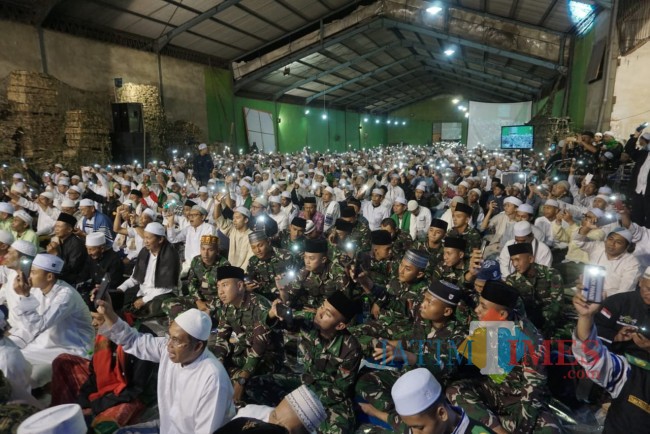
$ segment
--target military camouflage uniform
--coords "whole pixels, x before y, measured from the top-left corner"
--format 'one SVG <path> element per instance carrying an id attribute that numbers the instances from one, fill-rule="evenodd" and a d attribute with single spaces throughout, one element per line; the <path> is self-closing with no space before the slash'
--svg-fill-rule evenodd
<path id="1" fill-rule="evenodd" d="M 300 350 L 303 357 L 303 374 L 281 374 L 265 375 L 251 378 L 246 388 L 247 401 L 262 404 L 276 406 L 284 396 L 302 384 L 306 385 L 318 396 L 326 411 L 328 418 L 318 429 L 318 433 L 335 434 L 352 432 L 355 422 L 355 418 L 351 400 L 361 358 L 361 351 L 358 341 L 346 330 L 339 331 L 331 341 L 323 338 L 313 323 L 314 313 L 296 312 L 290 330 L 300 331 Z M 279 322 L 284 327 L 288 327 L 287 323 Z"/>
<path id="2" fill-rule="evenodd" d="M 400 263 L 400 259 L 395 259 L 395 257 L 378 261 L 372 256 L 370 252 L 361 252 L 357 258 L 357 265 L 366 271 L 372 281 L 376 284 L 383 286 L 387 285 L 389 281 L 397 275 Z"/>
<path id="3" fill-rule="evenodd" d="M 38 411 L 38 409 L 28 404 L 15 402 L 10 404 L 6 403 L 11 399 L 12 390 L 10 384 L 1 370 L 0 373 L 0 433 L 15 433 L 19 425 L 26 419 Z"/>
<path id="4" fill-rule="evenodd" d="M 276 368 L 282 366 L 282 359 L 280 349 L 281 336 L 278 330 L 273 330 L 267 324 L 268 311 L 272 304 L 265 298 L 259 295 L 246 292 L 240 307 L 222 304 L 217 308 L 215 316 L 218 320 L 216 342 L 210 342 L 209 348 L 223 363 L 226 368 L 232 375 L 242 369 L 252 374 L 258 371 L 263 373 L 274 372 Z"/>
<path id="5" fill-rule="evenodd" d="M 557 337 L 557 330 L 563 324 L 560 324 L 564 307 L 563 302 L 562 276 L 555 270 L 539 264 L 533 264 L 525 274 L 515 273 L 507 277 L 506 283 L 517 289 L 523 301 L 527 316 L 546 338 Z"/>
<path id="6" fill-rule="evenodd" d="M 442 264 L 443 260 L 444 247 L 442 243 L 436 248 L 429 247 L 428 240 L 424 240 L 416 243 L 415 248 L 427 252 L 429 258 L 429 262 L 425 272 L 430 277 L 434 275 L 434 271 L 438 266 Z"/>
<path id="7" fill-rule="evenodd" d="M 295 240 L 291 240 L 289 230 L 280 232 L 278 244 L 281 249 L 289 252 L 293 256 L 294 262 L 301 263 L 304 253 L 304 249 L 305 237 L 300 237 Z"/>
<path id="8" fill-rule="evenodd" d="M 335 291 L 340 290 L 350 297 L 349 278 L 344 268 L 336 261 L 327 261 L 322 270 L 319 274 L 309 272 L 304 269 L 300 271 L 298 279 L 285 287 L 289 295 L 289 299 L 287 304 L 291 307 L 299 309 L 303 307 L 317 308 Z"/>
<path id="9" fill-rule="evenodd" d="M 462 380 L 451 384 L 446 391 L 447 397 L 453 405 L 461 406 L 470 417 L 493 429 L 501 425 L 507 432 L 546 434 L 562 432 L 561 424 L 551 412 L 546 403 L 552 398 L 546 384 L 547 378 L 541 362 L 535 364 L 528 351 L 525 359 L 518 362 L 511 371 L 503 376 L 489 376 L 483 375 L 477 378 Z M 532 347 L 536 350 L 541 344 L 541 337 L 532 323 L 523 314 L 525 318 L 518 320 L 514 319 L 515 323 L 531 341 Z M 544 355 L 537 354 L 543 361 Z"/>
<path id="10" fill-rule="evenodd" d="M 355 388 L 356 393 L 375 407 L 389 413 L 389 421 L 395 432 L 408 432 L 407 428 L 395 411 L 394 406 L 390 393 L 392 387 L 399 377 L 405 372 L 420 367 L 425 367 L 436 377 L 443 387 L 451 381 L 459 365 L 464 360 L 457 358 L 457 349 L 466 336 L 468 329 L 454 320 L 453 317 L 442 329 L 435 329 L 430 322 L 422 319 L 418 316 L 413 328 L 413 334 L 401 339 L 400 345 L 403 350 L 417 355 L 416 365 L 404 365 L 400 371 L 392 371 L 386 370 L 368 372 L 360 377 Z"/>
<path id="11" fill-rule="evenodd" d="M 480 249 L 482 242 L 482 238 L 480 233 L 474 228 L 468 226 L 466 230 L 461 234 L 460 234 L 456 228 L 449 229 L 447 236 L 452 237 L 460 238 L 466 240 L 467 245 L 465 252 L 465 257 L 468 259 L 474 249 Z"/>
<path id="12" fill-rule="evenodd" d="M 271 258 L 266 260 L 261 260 L 256 256 L 251 257 L 246 272 L 250 279 L 259 283 L 261 286 L 254 291 L 271 301 L 278 298 L 275 280 L 275 276 L 282 274 L 288 269 L 293 269 L 297 271 L 299 268 L 296 263 L 293 255 L 287 250 L 272 248 Z"/>
<path id="13" fill-rule="evenodd" d="M 410 249 L 414 243 L 414 242 L 409 233 L 398 229 L 396 235 L 393 239 L 392 249 L 393 257 L 398 258 L 402 258 L 406 252 L 406 251 Z"/>
<path id="14" fill-rule="evenodd" d="M 399 282 L 398 278 L 393 278 L 386 288 L 378 285 L 373 286 L 370 298 L 371 302 L 378 305 L 380 312 L 377 319 L 371 319 L 364 324 L 350 327 L 350 332 L 356 336 L 362 347 L 364 354 L 370 356 L 377 345 L 379 338 L 398 339 L 412 334 L 412 324 L 418 313 L 418 308 L 422 295 L 428 284 L 426 279 L 408 283 Z"/>
<path id="15" fill-rule="evenodd" d="M 196 308 L 196 301 L 199 300 L 206 302 L 210 309 L 210 314 L 212 317 L 219 302 L 217 295 L 216 285 L 217 279 L 217 269 L 222 266 L 230 265 L 226 258 L 219 255 L 215 264 L 208 266 L 202 260 L 199 254 L 192 259 L 188 273 L 188 296 L 170 298 L 163 301 L 162 306 L 162 310 L 169 318 L 170 322 L 179 314 L 191 308 Z"/>
<path id="16" fill-rule="evenodd" d="M 356 224 L 349 236 L 348 239 L 356 243 L 357 247 L 357 251 L 362 252 L 371 250 L 370 239 L 371 241 L 370 232 L 371 232 L 369 227 L 367 221 L 365 223 L 360 220 L 362 216 L 359 216 Z"/>

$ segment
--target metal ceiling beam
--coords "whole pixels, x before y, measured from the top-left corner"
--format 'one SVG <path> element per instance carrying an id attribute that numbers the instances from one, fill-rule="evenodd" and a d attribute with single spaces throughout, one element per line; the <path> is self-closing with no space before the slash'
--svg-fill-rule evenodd
<path id="1" fill-rule="evenodd" d="M 271 21 L 267 19 L 260 14 L 246 6 L 242 4 L 236 4 L 235 6 L 239 9 L 261 21 L 265 23 L 270 26 L 275 28 L 286 34 L 290 30 L 275 22 Z M 240 3 L 239 1 L 235 3 Z"/>
<path id="2" fill-rule="evenodd" d="M 340 83 L 325 90 L 315 94 L 311 96 L 306 99 L 306 103 L 309 103 L 313 100 L 328 93 L 330 93 L 370 77 L 374 75 L 385 71 L 394 66 L 399 65 L 411 59 L 410 57 L 406 57 L 376 69 L 355 77 L 342 83 Z"/>
<path id="3" fill-rule="evenodd" d="M 405 105 L 412 104 L 414 100 L 418 100 L 423 95 L 429 95 L 433 93 L 439 94 L 443 89 L 439 86 L 431 86 L 423 92 L 410 92 L 402 96 L 398 97 L 392 101 L 378 101 L 375 106 L 371 111 L 382 110 L 388 107 L 394 106 L 396 104 Z"/>
<path id="4" fill-rule="evenodd" d="M 154 49 L 157 53 L 174 38 L 184 32 L 217 14 L 230 7 L 235 5 L 242 0 L 225 0 L 216 6 L 209 9 L 159 37 L 154 42 Z"/>
<path id="5" fill-rule="evenodd" d="M 516 15 L 519 5 L 519 0 L 513 0 L 512 3 L 509 13 L 509 17 L 512 19 L 514 19 Z"/>
<path id="6" fill-rule="evenodd" d="M 34 16 L 32 22 L 35 26 L 40 27 L 55 6 L 59 4 L 63 0 L 37 0 L 34 4 Z"/>
<path id="7" fill-rule="evenodd" d="M 509 51 L 495 47 L 461 38 L 411 24 L 401 22 L 385 18 L 381 18 L 385 28 L 392 29 L 399 29 L 418 33 L 462 46 L 468 47 L 484 51 L 504 57 L 509 58 L 553 70 L 565 70 L 557 63 L 523 54 Z"/>
<path id="8" fill-rule="evenodd" d="M 519 83 L 490 74 L 488 74 L 465 67 L 458 67 L 460 71 L 472 76 L 480 78 L 496 84 L 500 84 L 504 86 L 508 89 L 516 90 L 520 90 L 528 94 L 535 94 L 539 93 L 540 89 L 527 85 Z M 456 72 L 452 66 L 451 69 L 448 65 L 434 58 L 429 58 L 422 56 L 422 60 L 431 66 L 434 66 L 450 72 Z"/>
<path id="9" fill-rule="evenodd" d="M 379 48 L 360 56 L 354 58 L 344 63 L 342 63 L 332 68 L 327 69 L 313 76 L 298 81 L 289 86 L 288 86 L 274 94 L 273 99 L 275 100 L 289 91 L 302 86 L 313 81 L 319 80 L 321 78 L 346 68 L 358 62 L 373 56 L 381 52 L 401 44 L 398 43 L 394 43 Z"/>
<path id="10" fill-rule="evenodd" d="M 386 114 L 393 112 L 399 109 L 416 103 L 430 98 L 445 92 L 442 88 L 437 88 L 432 91 L 418 97 L 414 98 L 409 101 L 401 101 L 396 104 L 394 102 L 376 111 Z"/>
<path id="11" fill-rule="evenodd" d="M 370 29 L 374 29 L 381 28 L 382 24 L 380 21 L 373 21 L 373 22 L 346 30 L 339 33 L 334 37 L 323 40 L 319 43 L 310 45 L 299 50 L 290 55 L 278 59 L 246 75 L 234 83 L 234 91 L 236 92 L 248 84 L 262 77 L 271 72 L 279 69 L 293 62 L 303 58 L 318 51 L 338 43 L 353 36 L 364 32 Z"/>
<path id="12" fill-rule="evenodd" d="M 543 26 L 546 21 L 552 12 L 555 8 L 559 0 L 553 0 L 549 5 L 544 13 L 540 19 L 538 23 L 538 25 Z"/>
<path id="13" fill-rule="evenodd" d="M 485 94 L 489 94 L 497 97 L 501 100 L 516 101 L 521 101 L 520 97 L 515 96 L 503 93 L 497 90 L 492 90 L 476 84 L 468 82 L 464 82 L 460 83 L 454 80 L 454 78 L 444 77 L 437 77 L 438 80 L 444 83 L 446 83 L 457 92 L 462 94 L 463 90 L 457 91 L 459 89 L 467 88 L 481 92 Z"/>
<path id="14" fill-rule="evenodd" d="M 362 105 L 368 105 L 374 100 L 382 99 L 381 97 L 389 93 L 397 93 L 401 92 L 403 88 L 407 87 L 409 88 L 413 88 L 413 82 L 427 78 L 427 75 L 420 75 L 412 78 L 394 87 L 390 87 L 390 86 L 386 89 L 382 89 L 368 97 L 361 97 L 356 99 L 350 103 L 345 106 L 348 107 L 352 107 Z"/>
<path id="15" fill-rule="evenodd" d="M 444 77 L 451 80 L 461 87 L 467 83 L 472 83 L 478 86 L 490 88 L 497 92 L 508 94 L 517 98 L 524 99 L 532 99 L 532 95 L 519 91 L 511 89 L 505 89 L 501 86 L 486 82 L 482 80 L 453 73 L 446 71 L 442 71 L 438 69 L 431 68 L 429 69 L 433 74 Z"/>
<path id="16" fill-rule="evenodd" d="M 348 99 L 353 96 L 373 89 L 377 87 L 402 78 L 416 72 L 421 72 L 423 68 L 419 67 L 419 68 L 411 70 L 393 77 L 389 79 L 370 86 L 367 86 L 357 91 L 355 91 L 349 94 L 339 98 L 333 101 L 332 104 L 340 104 L 341 101 Z"/>

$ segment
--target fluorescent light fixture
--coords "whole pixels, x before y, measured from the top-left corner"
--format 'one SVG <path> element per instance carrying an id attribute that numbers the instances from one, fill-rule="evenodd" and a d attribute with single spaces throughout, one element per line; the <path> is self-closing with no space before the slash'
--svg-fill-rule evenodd
<path id="1" fill-rule="evenodd" d="M 364 117 L 363 121 L 366 123 L 369 121 L 368 117 Z"/>
<path id="2" fill-rule="evenodd" d="M 457 104 L 461 101 L 457 98 L 453 98 L 455 99 L 452 99 L 452 103 L 455 104 Z"/>
<path id="3" fill-rule="evenodd" d="M 378 124 L 380 123 L 380 119 L 376 119 L 375 123 Z"/>
<path id="4" fill-rule="evenodd" d="M 426 12 L 432 15 L 435 15 L 441 12 L 442 10 L 442 8 L 438 6 L 432 6 L 428 8 L 427 7 Z"/>
<path id="5" fill-rule="evenodd" d="M 458 108 L 458 110 L 462 111 L 463 110 L 463 106 L 461 105 L 460 105 L 456 108 Z"/>
<path id="6" fill-rule="evenodd" d="M 304 115 L 308 115 L 310 112 L 310 110 L 309 109 L 305 109 L 304 113 L 306 114 Z"/>
<path id="7" fill-rule="evenodd" d="M 386 120 L 386 123 L 389 124 L 392 122 L 390 120 Z"/>
<path id="8" fill-rule="evenodd" d="M 328 118 L 327 113 L 323 113 L 321 116 L 322 119 L 325 120 Z"/>
<path id="9" fill-rule="evenodd" d="M 451 48 L 449 48 L 445 50 L 444 53 L 446 56 L 450 56 L 454 54 L 455 52 L 455 50 Z"/>
<path id="10" fill-rule="evenodd" d="M 406 121 L 404 121 L 403 120 L 402 125 L 406 125 Z"/>

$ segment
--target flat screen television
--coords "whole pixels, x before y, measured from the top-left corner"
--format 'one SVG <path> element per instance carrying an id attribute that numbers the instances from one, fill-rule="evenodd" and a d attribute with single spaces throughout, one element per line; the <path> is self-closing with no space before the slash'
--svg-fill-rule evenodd
<path id="1" fill-rule="evenodd" d="M 518 125 L 514 126 L 501 126 L 501 149 L 533 149 L 534 145 L 534 127 L 529 125 Z"/>

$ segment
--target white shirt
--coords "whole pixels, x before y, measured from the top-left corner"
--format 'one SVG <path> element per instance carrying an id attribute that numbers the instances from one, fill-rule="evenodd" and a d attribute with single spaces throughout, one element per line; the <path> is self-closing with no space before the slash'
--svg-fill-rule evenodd
<path id="1" fill-rule="evenodd" d="M 289 222 L 289 223 L 298 215 L 299 211 L 298 207 L 295 204 L 291 203 L 286 207 L 282 206 L 281 208 L 282 212 L 286 215 Z"/>
<path id="2" fill-rule="evenodd" d="M 179 230 L 172 228 L 167 228 L 167 235 L 168 241 L 172 243 L 185 242 L 184 255 L 185 261 L 189 263 L 194 257 L 200 254 L 200 240 L 203 235 L 213 235 L 216 233 L 214 225 L 205 222 L 195 228 L 191 225 Z"/>
<path id="3" fill-rule="evenodd" d="M 368 220 L 370 230 L 373 231 L 380 229 L 381 221 L 386 218 L 390 217 L 391 208 L 383 205 L 383 204 L 376 207 L 368 200 L 363 200 L 361 207 L 361 212 L 364 217 Z"/>
<path id="4" fill-rule="evenodd" d="M 139 290 L 136 297 L 142 297 L 144 304 L 154 299 L 155 297 L 172 292 L 174 288 L 159 288 L 155 287 L 155 273 L 158 256 L 150 253 L 149 260 L 145 273 L 145 277 L 143 282 L 141 285 L 132 275 L 116 289 L 124 291 L 139 284 Z"/>
<path id="5" fill-rule="evenodd" d="M 532 243 L 535 263 L 549 267 L 552 265 L 553 257 L 549 247 L 541 241 L 534 239 Z M 501 251 L 498 259 L 502 276 L 502 279 L 504 279 L 516 271 L 512 265 L 508 248 L 508 246 L 515 244 L 515 240 L 513 239 L 507 241 Z"/>
<path id="6" fill-rule="evenodd" d="M 127 234 L 126 245 L 127 257 L 130 259 L 135 259 L 138 255 L 141 250 L 144 246 L 144 240 L 133 227 L 127 226 Z"/>
<path id="7" fill-rule="evenodd" d="M 632 234 L 632 241 L 636 244 L 633 254 L 640 264 L 641 270 L 645 270 L 646 267 L 650 266 L 650 229 L 640 226 L 635 223 L 631 223 L 630 227 L 628 228 Z"/>
<path id="8" fill-rule="evenodd" d="M 246 269 L 249 261 L 253 254 L 248 237 L 251 230 L 247 229 L 243 232 L 236 229 L 230 220 L 225 219 L 223 216 L 220 216 L 216 221 L 217 228 L 225 235 L 229 238 L 228 262 L 233 266 Z"/>
<path id="9" fill-rule="evenodd" d="M 619 293 L 634 291 L 642 271 L 636 258 L 631 254 L 626 252 L 614 259 L 608 259 L 605 250 L 605 243 L 602 241 L 593 241 L 582 235 L 576 232 L 573 237 L 573 243 L 589 254 L 590 264 L 602 266 L 606 269 L 606 275 L 604 283 L 604 292 L 609 296 Z"/>
<path id="10" fill-rule="evenodd" d="M 230 420 L 234 415 L 233 389 L 230 378 L 223 366 L 207 348 L 192 364 L 184 365 L 170 361 L 167 350 L 168 338 L 156 337 L 149 334 L 140 334 L 121 319 L 110 328 L 101 327 L 99 332 L 115 343 L 122 346 L 125 352 L 143 360 L 159 363 L 157 390 L 161 434 L 210 434 Z"/>
<path id="11" fill-rule="evenodd" d="M 23 353 L 28 360 L 49 363 L 60 354 L 67 353 L 87 358 L 94 345 L 95 332 L 91 324 L 91 316 L 87 306 L 78 292 L 64 281 L 58 280 L 47 294 L 43 294 L 40 288 L 31 288 L 29 297 L 19 296 L 19 300 L 15 309 L 17 322 L 11 330 L 10 339 L 23 350 Z"/>
<path id="12" fill-rule="evenodd" d="M 544 243 L 552 248 L 557 247 L 561 248 L 566 247 L 566 244 L 562 244 L 557 242 L 553 234 L 552 226 L 552 222 L 547 219 L 547 218 L 543 216 L 536 219 L 534 225 L 540 229 L 541 229 L 544 234 Z"/>
<path id="13" fill-rule="evenodd" d="M 238 409 L 237 413 L 233 419 L 241 418 L 244 417 L 248 418 L 252 418 L 263 421 L 268 423 L 270 415 L 276 407 L 269 407 L 271 406 L 250 404 Z"/>
<path id="14" fill-rule="evenodd" d="M 58 209 L 51 207 L 44 209 L 41 206 L 34 202 L 29 201 L 21 197 L 17 202 L 19 206 L 38 213 L 37 226 L 36 231 L 37 235 L 50 235 L 53 233 L 54 225 L 61 211 Z"/>
<path id="15" fill-rule="evenodd" d="M 4 304 L 7 306 L 9 315 L 7 319 L 10 325 L 17 324 L 18 319 L 16 318 L 15 308 L 18 303 L 20 298 L 13 288 L 14 282 L 17 275 L 16 271 L 5 266 L 0 266 L 0 283 L 3 283 L 0 287 L 0 304 Z"/>
<path id="16" fill-rule="evenodd" d="M 391 204 L 394 203 L 395 199 L 400 198 L 398 197 L 405 198 L 405 194 L 403 190 L 400 186 L 394 186 L 388 183 L 387 187 L 388 189 L 386 195 L 386 199 L 388 199 Z"/>
<path id="17" fill-rule="evenodd" d="M 324 218 L 324 223 L 323 232 L 327 232 L 335 223 L 340 216 L 340 207 L 339 203 L 334 200 L 330 201 L 326 206 L 325 203 L 321 198 L 317 198 L 317 210 L 323 214 Z"/>
<path id="18" fill-rule="evenodd" d="M 645 195 L 647 184 L 648 173 L 650 170 L 650 151 L 646 156 L 646 158 L 642 166 L 641 166 L 638 174 L 636 187 L 635 192 L 639 194 Z"/>
<path id="19" fill-rule="evenodd" d="M 39 408 L 43 407 L 31 394 L 31 383 L 32 365 L 24 357 L 19 347 L 8 338 L 0 338 L 0 369 L 4 374 L 11 386 L 12 395 L 10 400 L 22 400 Z"/>
<path id="20" fill-rule="evenodd" d="M 275 220 L 278 226 L 278 232 L 280 232 L 288 229 L 289 222 L 287 214 L 285 214 L 282 210 L 275 214 L 269 213 L 268 215 L 274 220 Z"/>
<path id="21" fill-rule="evenodd" d="M 431 224 L 432 218 L 430 210 L 424 207 L 420 206 L 419 209 L 419 213 L 417 216 L 411 213 L 409 229 L 412 240 L 419 240 L 424 241 L 427 237 L 428 231 Z"/>

